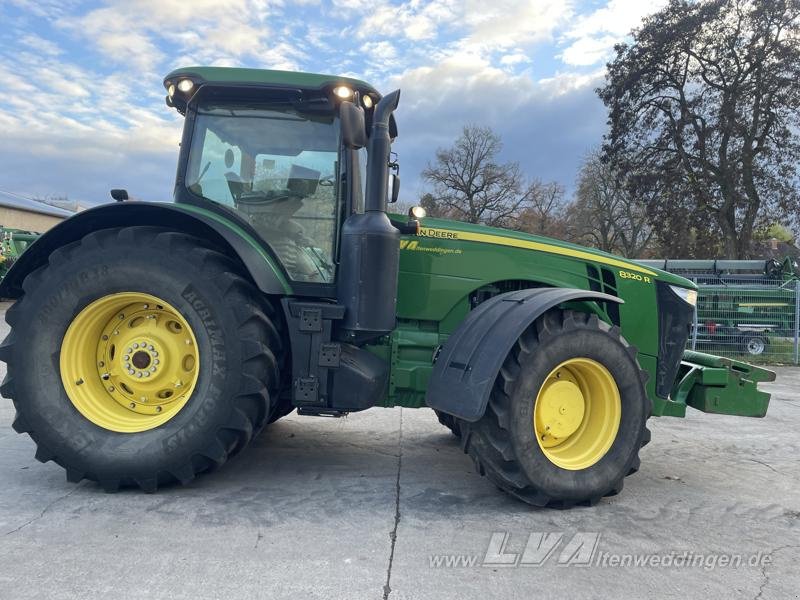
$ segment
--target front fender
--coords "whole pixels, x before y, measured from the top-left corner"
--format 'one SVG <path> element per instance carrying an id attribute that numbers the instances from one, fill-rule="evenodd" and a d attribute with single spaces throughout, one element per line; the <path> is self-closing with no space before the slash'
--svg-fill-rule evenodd
<path id="1" fill-rule="evenodd" d="M 256 240 L 236 223 L 214 213 L 198 208 L 176 204 L 132 201 L 121 203 L 107 204 L 83 211 L 63 221 L 38 238 L 18 259 L 0 283 L 0 297 L 16 298 L 22 295 L 22 282 L 29 273 L 46 263 L 51 253 L 57 248 L 78 240 L 94 231 L 117 227 L 152 225 L 186 233 L 208 241 L 224 249 L 232 256 L 238 257 L 259 289 L 266 294 L 290 294 L 292 290 L 287 278 L 277 260 Z"/>
<path id="2" fill-rule="evenodd" d="M 435 363 L 426 394 L 426 403 L 429 407 L 471 422 L 478 421 L 484 414 L 494 382 L 505 359 L 522 333 L 540 316 L 551 308 L 570 301 L 596 301 L 622 303 L 621 299 L 604 293 L 568 288 L 534 288 L 500 294 L 484 302 L 469 314 L 444 344 Z"/>

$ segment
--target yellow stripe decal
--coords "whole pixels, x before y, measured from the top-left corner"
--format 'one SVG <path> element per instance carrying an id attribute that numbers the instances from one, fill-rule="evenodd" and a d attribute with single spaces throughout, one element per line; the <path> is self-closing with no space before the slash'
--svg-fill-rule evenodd
<path id="1" fill-rule="evenodd" d="M 488 234 L 449 230 L 433 228 L 421 227 L 419 232 L 420 236 L 447 240 L 470 241 L 535 250 L 609 265 L 654 276 L 656 273 L 638 264 L 603 256 L 599 256 L 590 252 L 533 241 Z"/>

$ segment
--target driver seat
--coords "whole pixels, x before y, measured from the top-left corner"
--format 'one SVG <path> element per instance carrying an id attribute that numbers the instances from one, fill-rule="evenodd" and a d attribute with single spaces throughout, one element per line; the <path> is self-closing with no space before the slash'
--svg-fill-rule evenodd
<path id="1" fill-rule="evenodd" d="M 224 175 L 228 184 L 230 192 L 236 202 L 245 190 L 245 186 L 246 182 L 239 174 L 232 170 L 234 162 L 234 154 L 231 148 L 226 150 L 224 158 L 225 165 L 228 170 Z"/>

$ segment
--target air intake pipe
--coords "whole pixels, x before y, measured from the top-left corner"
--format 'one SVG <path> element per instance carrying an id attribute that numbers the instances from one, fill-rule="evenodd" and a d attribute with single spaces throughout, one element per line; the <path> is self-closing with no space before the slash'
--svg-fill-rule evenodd
<path id="1" fill-rule="evenodd" d="M 389 120 L 399 101 L 400 91 L 396 90 L 382 98 L 374 109 L 371 131 L 367 146 L 368 152 L 365 209 L 364 214 L 349 215 L 342 228 L 337 293 L 338 302 L 347 308 L 341 327 L 343 337 L 358 342 L 363 342 L 394 330 L 396 319 L 397 280 L 399 267 L 399 243 L 400 233 L 391 223 L 386 213 L 391 142 L 389 134 Z"/>

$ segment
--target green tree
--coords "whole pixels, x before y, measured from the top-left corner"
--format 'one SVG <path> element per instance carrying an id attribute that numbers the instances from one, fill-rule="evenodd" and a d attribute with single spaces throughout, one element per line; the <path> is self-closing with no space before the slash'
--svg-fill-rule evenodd
<path id="1" fill-rule="evenodd" d="M 755 231 L 789 210 L 794 215 L 800 205 L 797 186 L 800 151 L 800 43 L 800 0 L 702 0 L 698 2 L 671 0 L 667 7 L 648 18 L 633 34 L 633 42 L 616 46 L 616 57 L 608 66 L 606 85 L 597 91 L 609 110 L 609 127 L 604 152 L 620 172 L 636 171 L 645 186 L 666 191 L 658 197 L 665 205 L 652 213 L 667 212 L 676 224 L 682 221 L 685 228 L 672 233 L 678 237 L 691 230 L 699 247 L 713 248 L 715 237 L 728 258 L 742 258 L 748 255 Z"/>

